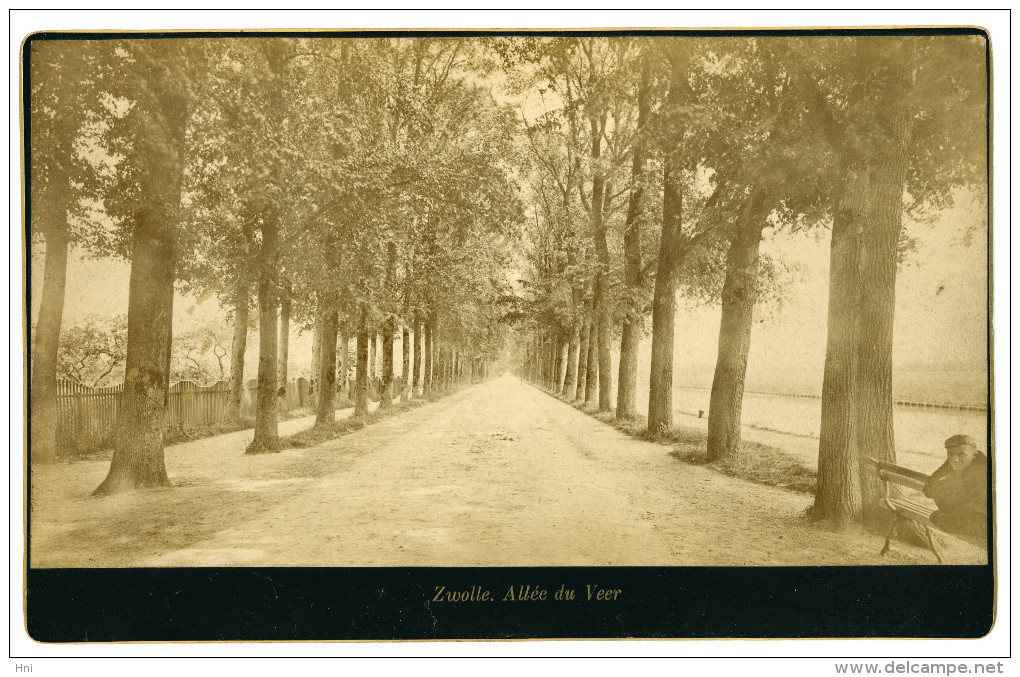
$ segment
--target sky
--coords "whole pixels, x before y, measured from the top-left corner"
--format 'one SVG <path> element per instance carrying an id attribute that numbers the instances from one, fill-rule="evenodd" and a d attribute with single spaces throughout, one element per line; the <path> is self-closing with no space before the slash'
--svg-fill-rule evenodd
<path id="1" fill-rule="evenodd" d="M 987 221 L 981 208 L 967 196 L 958 196 L 956 207 L 944 213 L 932 224 L 904 223 L 906 233 L 917 240 L 917 249 L 909 253 L 898 271 L 894 328 L 894 369 L 905 383 L 905 372 L 972 371 L 971 383 L 986 382 L 988 294 Z M 792 267 L 782 307 L 765 312 L 756 309 L 747 379 L 749 389 L 779 388 L 783 392 L 820 393 L 825 351 L 829 273 L 829 230 L 820 228 L 814 232 L 768 234 L 761 251 Z M 720 307 L 691 307 L 682 303 L 683 311 L 678 312 L 676 366 L 680 383 L 709 388 L 717 350 Z"/>

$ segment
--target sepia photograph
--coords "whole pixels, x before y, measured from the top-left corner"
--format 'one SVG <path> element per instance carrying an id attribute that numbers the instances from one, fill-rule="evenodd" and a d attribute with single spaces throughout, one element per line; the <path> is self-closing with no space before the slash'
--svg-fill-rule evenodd
<path id="1" fill-rule="evenodd" d="M 925 29 L 474 31 L 41 32 L 26 36 L 21 49 L 27 410 L 25 558 L 28 632 L 37 641 L 627 637 L 982 636 L 994 623 L 995 471 L 991 376 L 990 41 L 982 28 Z M 834 575 L 866 605 L 893 599 L 875 622 L 800 615 Z M 279 610 L 267 595 L 310 610 L 288 630 L 230 613 L 256 606 L 271 620 Z M 750 611 L 722 625 L 690 620 L 701 604 L 707 614 Z M 789 609 L 760 590 L 808 589 Z M 150 607 L 178 608 L 152 621 Z"/>

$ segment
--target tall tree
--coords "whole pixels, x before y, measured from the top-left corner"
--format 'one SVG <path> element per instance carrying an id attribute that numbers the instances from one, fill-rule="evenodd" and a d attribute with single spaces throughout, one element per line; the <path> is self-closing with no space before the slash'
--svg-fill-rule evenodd
<path id="1" fill-rule="evenodd" d="M 234 313 L 233 321 L 234 325 L 231 349 L 231 365 L 227 411 L 226 418 L 230 420 L 239 420 L 243 395 L 246 388 L 244 377 L 244 367 L 247 344 L 247 336 L 249 328 L 250 295 L 249 282 L 242 278 L 235 284 Z"/>
<path id="2" fill-rule="evenodd" d="M 686 130 L 679 112 L 687 97 L 690 60 L 689 48 L 681 47 L 667 57 L 669 71 L 669 93 L 664 104 L 667 114 L 672 116 L 664 142 L 662 169 L 663 178 L 662 223 L 653 299 L 650 383 L 647 423 L 648 430 L 655 432 L 672 426 L 673 365 L 676 295 L 684 235 L 683 228 L 683 200 L 682 185 L 685 160 L 683 142 Z"/>
<path id="3" fill-rule="evenodd" d="M 394 337 L 397 331 L 396 316 L 390 312 L 383 323 L 382 348 L 382 375 L 380 387 L 380 407 L 385 408 L 391 407 L 393 403 L 393 387 L 394 365 L 393 355 L 394 347 Z M 390 240 L 386 245 L 386 273 L 385 282 L 387 289 L 395 291 L 396 284 L 397 251 L 396 244 Z"/>
<path id="4" fill-rule="evenodd" d="M 762 206 L 764 199 L 762 189 L 757 189 L 747 198 L 735 224 L 726 260 L 726 276 L 722 292 L 722 312 L 718 344 L 718 353 L 710 399 L 708 427 L 708 458 L 713 461 L 737 453 L 741 439 L 740 427 L 744 385 L 757 292 L 761 234 L 766 222 Z"/>
<path id="5" fill-rule="evenodd" d="M 335 421 L 336 361 L 338 322 L 338 313 L 329 303 L 322 303 L 319 310 L 322 315 L 322 353 L 320 357 L 320 370 L 316 380 L 320 384 L 319 395 L 316 406 L 316 425 L 329 425 Z"/>
<path id="6" fill-rule="evenodd" d="M 667 151 L 663 166 L 663 206 L 662 229 L 653 300 L 652 333 L 649 404 L 647 422 L 648 430 L 655 432 L 672 426 L 673 419 L 672 414 L 674 335 L 677 281 L 682 228 L 681 163 L 676 156 L 682 148 L 675 148 Z"/>
<path id="7" fill-rule="evenodd" d="M 862 472 L 864 455 L 895 462 L 892 408 L 892 331 L 895 306 L 895 282 L 906 194 L 919 205 L 946 204 L 953 186 L 986 178 L 981 118 L 985 112 L 985 81 L 982 77 L 984 41 L 972 38 L 934 41 L 923 37 L 859 38 L 817 52 L 815 80 L 805 73 L 802 82 L 811 96 L 817 121 L 836 156 L 841 187 L 833 207 L 828 333 L 819 448 L 819 481 L 812 515 L 842 528 L 862 517 L 870 523 L 879 521 L 879 480 Z M 849 65 L 832 59 L 837 50 L 851 50 L 855 56 Z"/>
<path id="8" fill-rule="evenodd" d="M 279 151 L 281 144 L 272 149 L 278 151 L 262 159 L 268 166 L 267 190 L 255 195 L 249 206 L 251 217 L 258 223 L 261 242 L 256 260 L 258 275 L 257 291 L 259 314 L 259 350 L 255 426 L 254 436 L 245 453 L 249 455 L 278 452 L 280 448 L 278 428 L 278 312 L 281 293 L 280 271 L 282 259 L 281 246 L 284 241 L 282 236 L 283 204 L 285 185 L 284 157 Z M 257 46 L 257 56 L 266 67 L 266 75 L 259 84 L 265 88 L 258 93 L 267 99 L 269 105 L 264 120 L 264 134 L 281 140 L 287 106 L 286 71 L 294 58 L 295 46 L 290 40 L 262 40 Z"/>
<path id="9" fill-rule="evenodd" d="M 367 302 L 361 300 L 358 318 L 358 329 L 356 338 L 357 352 L 355 397 L 355 416 L 364 416 L 368 414 L 368 351 L 369 347 L 367 325 L 367 317 L 368 311 Z"/>
<path id="10" fill-rule="evenodd" d="M 280 450 L 278 430 L 278 392 L 277 353 L 278 328 L 277 317 L 279 292 L 277 273 L 280 258 L 279 245 L 279 208 L 273 204 L 264 204 L 259 217 L 261 243 L 257 262 L 259 267 L 257 295 L 258 299 L 259 351 L 257 383 L 255 433 L 252 441 L 246 449 L 246 454 L 276 453 Z"/>
<path id="11" fill-rule="evenodd" d="M 647 47 L 640 54 L 640 75 L 636 93 L 638 113 L 637 128 L 632 146 L 632 173 L 629 203 L 624 230 L 624 304 L 625 316 L 623 322 L 620 349 L 619 374 L 616 415 L 619 420 L 636 417 L 636 394 L 638 351 L 643 326 L 643 309 L 641 232 L 646 164 L 645 139 L 651 104 L 651 56 Z"/>
<path id="12" fill-rule="evenodd" d="M 194 105 L 193 80 L 202 73 L 203 51 L 210 45 L 198 41 L 123 40 L 115 50 L 122 87 L 114 87 L 116 94 L 132 100 L 133 108 L 115 123 L 128 159 L 118 169 L 118 188 L 106 203 L 113 206 L 130 239 L 131 261 L 128 308 L 128 340 L 125 381 L 110 472 L 93 494 L 99 496 L 144 487 L 169 486 L 163 450 L 169 381 L 174 287 L 177 256 L 178 223 L 185 166 L 186 131 Z"/>
<path id="13" fill-rule="evenodd" d="M 725 167 L 707 141 L 707 132 L 729 122 L 710 96 L 713 87 L 703 85 L 706 76 L 718 71 L 710 45 L 696 40 L 677 43 L 665 42 L 658 45 L 657 58 L 667 90 L 655 119 L 655 137 L 661 153 L 662 197 L 661 223 L 652 306 L 652 354 L 649 383 L 648 428 L 652 432 L 671 427 L 673 419 L 673 372 L 676 295 L 682 284 L 689 295 L 699 296 L 711 285 L 719 266 L 714 254 L 726 221 L 722 216 L 738 192 L 740 183 Z"/>
<path id="14" fill-rule="evenodd" d="M 741 412 L 753 321 L 758 302 L 776 289 L 775 268 L 760 252 L 763 229 L 770 226 L 776 229 L 805 228 L 819 223 L 827 213 L 822 206 L 831 192 L 831 157 L 808 122 L 803 93 L 792 83 L 790 60 L 800 58 L 803 45 L 797 41 L 741 39 L 719 43 L 712 60 L 728 67 L 711 80 L 713 106 L 734 123 L 716 127 L 703 135 L 712 152 L 707 155 L 717 170 L 731 177 L 732 196 L 720 216 L 727 222 L 725 276 L 721 292 L 721 318 L 716 366 L 712 386 L 708 420 L 707 458 L 714 461 L 738 452 L 741 440 Z"/>
<path id="15" fill-rule="evenodd" d="M 26 57 L 31 83 L 31 105 L 26 114 L 26 132 L 30 138 L 31 162 L 28 168 L 30 235 L 33 242 L 45 247 L 42 294 L 37 323 L 32 330 L 30 449 L 32 462 L 43 463 L 55 460 L 57 423 L 56 380 L 58 345 L 64 306 L 67 263 L 70 245 L 83 238 L 82 225 L 72 229 L 68 213 L 75 210 L 76 197 L 71 180 L 80 180 L 80 155 L 75 146 L 88 117 L 89 106 L 98 107 L 97 81 L 103 76 L 92 43 L 88 41 L 54 41 L 37 39 L 29 42 Z"/>
<path id="16" fill-rule="evenodd" d="M 278 367 L 278 382 L 281 388 L 286 388 L 288 381 L 289 346 L 291 309 L 291 301 L 289 285 L 284 283 L 281 295 L 280 305 L 278 351 L 277 361 Z"/>
<path id="17" fill-rule="evenodd" d="M 586 401 L 586 392 L 588 377 L 588 359 L 590 335 L 590 325 L 587 318 L 587 314 L 583 313 L 581 321 L 580 338 L 578 348 L 578 365 L 576 390 L 573 399 L 577 401 Z"/>
<path id="18" fill-rule="evenodd" d="M 424 334 L 423 323 L 418 313 L 415 313 L 414 336 L 413 375 L 413 382 L 412 395 L 415 397 L 423 396 L 423 365 L 424 341 Z"/>

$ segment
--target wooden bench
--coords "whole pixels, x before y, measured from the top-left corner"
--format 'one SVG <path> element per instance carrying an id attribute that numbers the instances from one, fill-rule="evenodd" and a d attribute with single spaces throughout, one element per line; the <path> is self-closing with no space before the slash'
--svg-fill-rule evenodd
<path id="1" fill-rule="evenodd" d="M 943 560 L 932 534 L 935 527 L 930 520 L 932 514 L 936 509 L 934 502 L 923 495 L 924 486 L 929 478 L 926 474 L 887 462 L 880 461 L 869 457 L 867 461 L 883 482 L 884 494 L 880 504 L 892 513 L 884 545 L 879 554 L 883 555 L 890 550 L 891 539 L 896 535 L 900 520 L 905 519 L 916 524 L 922 528 L 928 548 L 934 553 L 937 560 L 941 565 Z M 893 484 L 920 494 L 895 496 L 891 490 Z"/>
<path id="2" fill-rule="evenodd" d="M 918 525 L 923 531 L 928 548 L 934 553 L 938 562 L 943 563 L 942 555 L 937 546 L 932 534 L 936 531 L 949 537 L 963 541 L 983 550 L 987 548 L 987 542 L 985 538 L 955 533 L 945 532 L 931 523 L 931 515 L 936 509 L 934 501 L 924 496 L 923 491 L 929 475 L 887 462 L 880 461 L 869 457 L 867 461 L 869 466 L 873 468 L 883 483 L 884 495 L 880 504 L 891 512 L 891 519 L 884 546 L 879 554 L 883 555 L 890 550 L 891 539 L 895 536 L 900 522 L 905 519 Z M 903 495 L 894 495 L 890 485 L 900 486 L 915 493 Z"/>

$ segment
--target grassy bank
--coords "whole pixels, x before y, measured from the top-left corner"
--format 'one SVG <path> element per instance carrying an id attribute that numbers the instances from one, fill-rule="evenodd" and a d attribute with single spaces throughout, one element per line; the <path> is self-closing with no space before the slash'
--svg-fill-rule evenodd
<path id="1" fill-rule="evenodd" d="M 352 416 L 322 425 L 315 425 L 292 435 L 281 437 L 281 449 L 310 447 L 342 436 L 361 429 L 366 426 L 393 415 L 423 406 L 426 403 L 422 400 L 398 401 L 392 407 L 385 409 L 377 409 L 362 416 Z"/>
<path id="2" fill-rule="evenodd" d="M 437 401 L 458 392 L 464 388 L 455 388 L 423 398 L 395 401 L 390 408 L 378 408 L 362 416 L 352 416 L 323 425 L 317 425 L 289 436 L 281 437 L 281 449 L 311 447 L 338 438 L 389 417 L 422 407 L 429 403 Z"/>
<path id="3" fill-rule="evenodd" d="M 708 467 L 728 475 L 761 484 L 785 489 L 811 495 L 815 492 L 817 474 L 815 470 L 806 468 L 792 455 L 777 447 L 744 440 L 738 453 L 725 459 L 709 462 L 707 456 L 707 432 L 699 428 L 684 426 L 675 426 L 669 429 L 654 432 L 647 430 L 647 417 L 639 416 L 624 420 L 617 419 L 614 412 L 598 412 L 596 405 L 577 402 L 542 387 L 544 392 L 570 405 L 576 409 L 633 437 L 673 448 L 670 455 L 684 463 Z"/>

